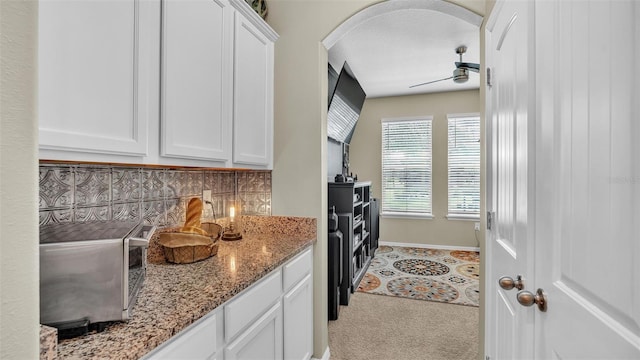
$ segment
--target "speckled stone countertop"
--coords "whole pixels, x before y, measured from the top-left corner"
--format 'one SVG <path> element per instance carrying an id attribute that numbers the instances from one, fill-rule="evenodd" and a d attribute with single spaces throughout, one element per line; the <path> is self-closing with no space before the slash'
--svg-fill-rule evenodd
<path id="1" fill-rule="evenodd" d="M 51 360 L 56 358 L 57 336 L 57 329 L 48 326 L 40 325 L 40 360 Z"/>
<path id="2" fill-rule="evenodd" d="M 113 322 L 103 332 L 61 341 L 58 345 L 58 359 L 138 359 L 192 323 L 232 298 L 232 297 L 296 255 L 316 241 L 316 220 L 312 218 L 264 216 L 244 216 L 243 221 L 243 239 L 235 241 L 218 241 L 219 247 L 216 256 L 191 264 L 166 264 L 158 250 L 157 235 L 150 242 L 146 280 L 133 309 L 133 314 L 129 322 Z"/>

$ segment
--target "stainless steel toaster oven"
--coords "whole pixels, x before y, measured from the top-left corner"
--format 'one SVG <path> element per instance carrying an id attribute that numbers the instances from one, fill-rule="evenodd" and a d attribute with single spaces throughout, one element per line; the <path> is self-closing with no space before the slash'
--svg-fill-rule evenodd
<path id="1" fill-rule="evenodd" d="M 95 325 L 110 321 L 127 320 L 131 315 L 132 308 L 145 278 L 147 250 L 149 240 L 155 230 L 154 226 L 146 226 L 139 222 L 103 221 L 97 222 L 48 224 L 40 227 L 40 323 L 58 328 L 60 337 L 70 337 L 86 333 Z"/>

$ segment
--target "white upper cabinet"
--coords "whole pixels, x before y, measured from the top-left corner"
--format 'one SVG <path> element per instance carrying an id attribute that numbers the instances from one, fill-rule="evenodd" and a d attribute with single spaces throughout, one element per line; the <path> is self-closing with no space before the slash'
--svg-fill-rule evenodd
<path id="1" fill-rule="evenodd" d="M 144 101 L 150 94 L 149 54 L 144 52 L 144 42 L 148 32 L 141 29 L 147 25 L 147 3 L 131 0 L 107 1 L 40 0 L 39 5 L 39 54 L 38 62 L 39 84 L 39 137 L 41 153 L 40 158 L 57 158 L 48 154 L 49 150 L 71 152 L 74 160 L 79 153 L 112 154 L 141 157 L 147 154 L 149 113 Z M 79 156 L 78 160 L 88 160 Z"/>
<path id="2" fill-rule="evenodd" d="M 39 103 L 40 159 L 242 168 L 271 169 L 273 165 L 273 44 L 278 35 L 242 0 L 100 0 L 88 1 L 66 0 L 41 0 L 40 5 L 39 32 Z"/>
<path id="3" fill-rule="evenodd" d="M 235 15 L 234 48 L 234 98 L 233 161 L 235 166 L 242 167 L 257 167 L 272 168 L 273 130 L 273 76 L 274 42 L 277 36 L 271 29 L 265 26 L 260 26 L 261 22 L 255 20 L 255 13 L 246 12 L 246 7 L 237 5 L 238 11 Z"/>
<path id="4" fill-rule="evenodd" d="M 213 0 L 162 0 L 162 7 L 161 110 L 161 156 L 201 160 L 227 161 L 231 159 L 231 99 L 232 94 L 231 61 L 232 57 L 231 36 L 232 9 L 226 2 Z"/>

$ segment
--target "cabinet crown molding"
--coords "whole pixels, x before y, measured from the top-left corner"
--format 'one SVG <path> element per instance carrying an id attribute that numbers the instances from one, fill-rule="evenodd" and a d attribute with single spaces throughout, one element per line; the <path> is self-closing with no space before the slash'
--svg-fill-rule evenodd
<path id="1" fill-rule="evenodd" d="M 256 27 L 270 40 L 274 42 L 280 37 L 271 26 L 265 21 L 247 4 L 245 0 L 229 0 L 231 5 Z"/>

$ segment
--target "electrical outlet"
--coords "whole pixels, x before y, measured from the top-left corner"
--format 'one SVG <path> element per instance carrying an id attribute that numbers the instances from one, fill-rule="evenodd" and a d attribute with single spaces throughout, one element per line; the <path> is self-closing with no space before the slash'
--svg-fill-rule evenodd
<path id="1" fill-rule="evenodd" d="M 475 222 L 474 225 L 474 230 L 479 231 L 480 229 L 480 224 L 479 222 Z"/>
<path id="2" fill-rule="evenodd" d="M 211 190 L 203 190 L 203 202 L 207 203 L 212 201 L 212 194 Z"/>

